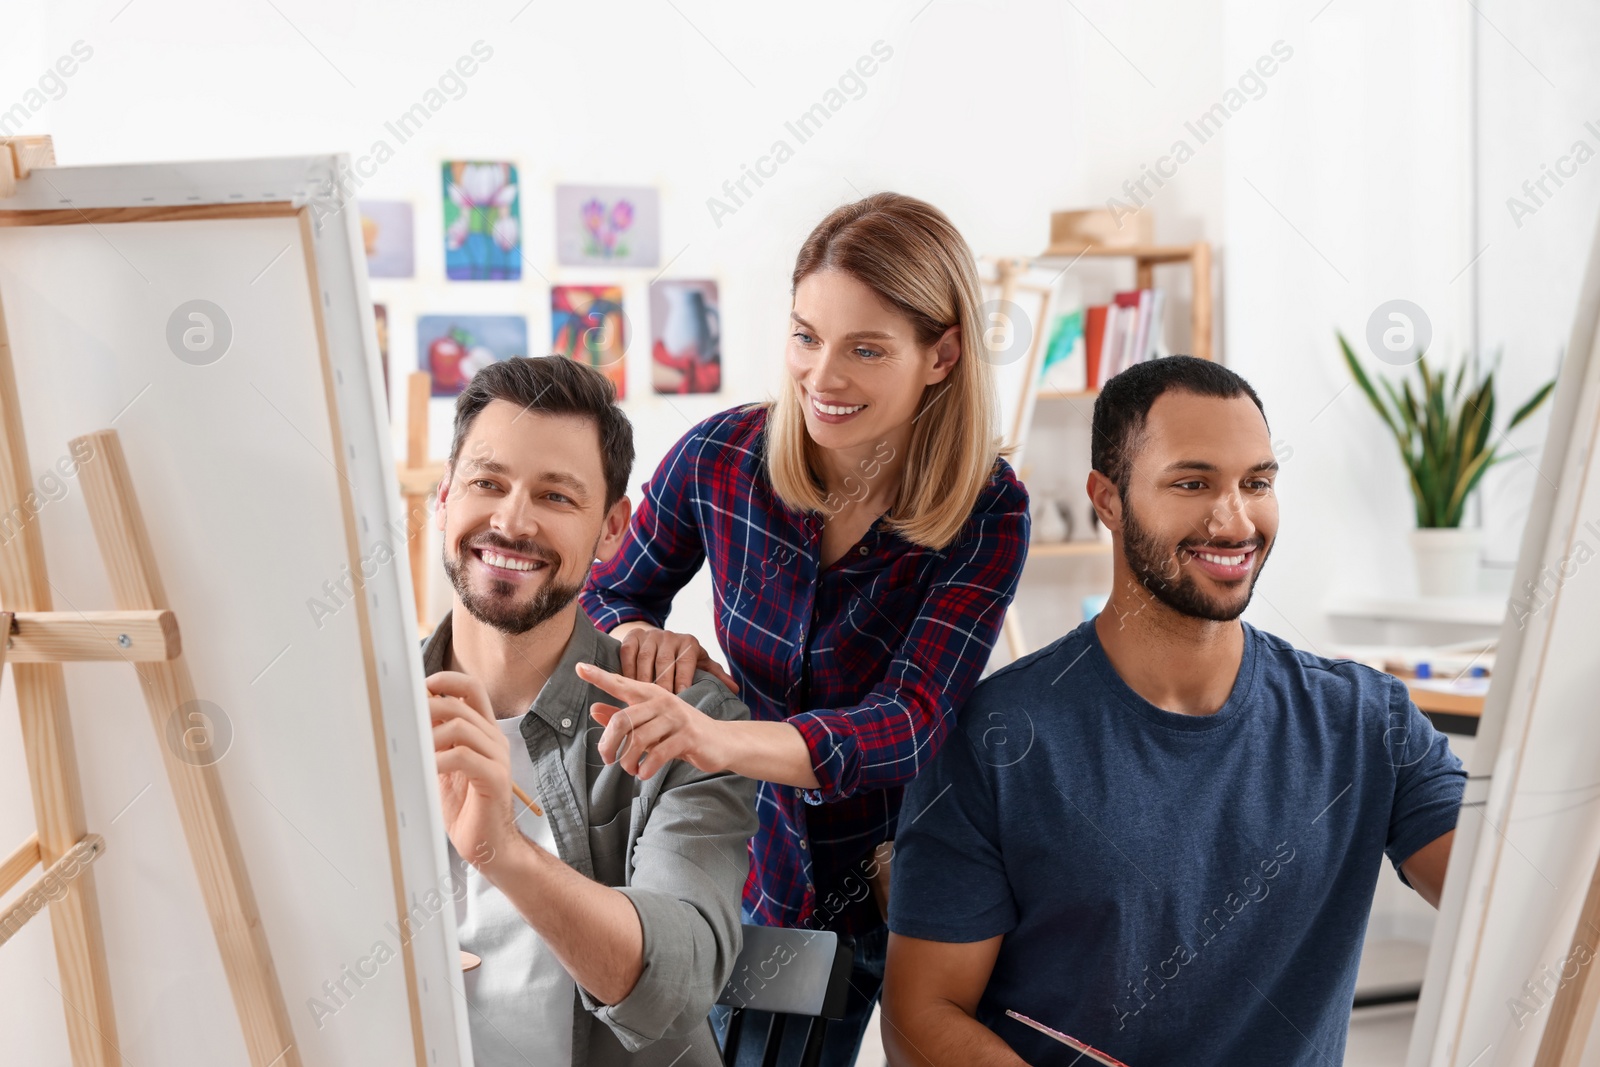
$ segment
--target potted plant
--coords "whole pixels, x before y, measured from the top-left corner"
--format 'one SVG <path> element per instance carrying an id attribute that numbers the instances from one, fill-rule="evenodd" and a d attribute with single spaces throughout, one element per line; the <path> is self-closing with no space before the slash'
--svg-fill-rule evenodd
<path id="1" fill-rule="evenodd" d="M 1352 376 L 1397 441 L 1415 501 L 1417 528 L 1411 533 L 1420 591 L 1425 596 L 1457 596 L 1475 594 L 1482 544 L 1482 528 L 1461 528 L 1466 500 L 1491 466 L 1503 459 L 1493 423 L 1496 402 L 1493 366 L 1477 382 L 1467 383 L 1465 360 L 1452 377 L 1446 369 L 1434 370 L 1420 353 L 1416 362 L 1418 387 L 1408 376 L 1397 390 L 1388 378 L 1379 376 L 1380 395 L 1341 332 L 1337 338 Z M 1548 397 L 1556 381 L 1545 382 L 1512 416 L 1505 430 L 1511 430 L 1530 416 Z"/>

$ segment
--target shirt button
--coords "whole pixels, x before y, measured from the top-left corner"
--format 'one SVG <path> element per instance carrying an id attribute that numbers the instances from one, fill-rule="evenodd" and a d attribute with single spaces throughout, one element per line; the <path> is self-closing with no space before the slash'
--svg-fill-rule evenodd
<path id="1" fill-rule="evenodd" d="M 869 551 L 869 547 L 864 545 L 860 546 L 858 550 L 859 554 L 863 556 L 868 555 Z"/>
<path id="2" fill-rule="evenodd" d="M 808 893 L 814 893 L 814 888 L 812 883 L 805 883 L 805 891 Z"/>
<path id="3" fill-rule="evenodd" d="M 795 796 L 798 798 L 803 797 L 804 792 L 802 788 L 796 787 L 794 790 Z"/>
<path id="4" fill-rule="evenodd" d="M 561 721 L 562 728 L 566 729 L 572 727 L 572 720 L 569 718 L 563 718 Z"/>
<path id="5" fill-rule="evenodd" d="M 799 847 L 803 850 L 808 850 L 808 843 L 804 840 L 800 840 Z"/>

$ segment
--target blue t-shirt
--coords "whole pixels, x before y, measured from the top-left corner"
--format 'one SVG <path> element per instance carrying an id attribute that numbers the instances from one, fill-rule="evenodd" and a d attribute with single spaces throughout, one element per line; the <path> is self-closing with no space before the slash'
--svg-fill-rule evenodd
<path id="1" fill-rule="evenodd" d="M 1009 1008 L 1111 1053 L 1134 1067 L 1340 1064 L 1343 1054 L 1360 952 L 1383 853 L 1397 866 L 1456 825 L 1465 779 L 1461 764 L 1396 679 L 1357 664 L 1313 656 L 1247 624 L 1241 665 L 1230 696 L 1217 714 L 1196 717 L 1163 711 L 1137 695 L 1113 669 L 1090 622 L 983 681 L 960 714 L 959 729 L 907 791 L 893 857 L 889 925 L 896 934 L 950 943 L 1005 938 L 976 1015 L 1032 1065 L 1068 1064 L 1079 1054 L 1005 1016 Z"/>

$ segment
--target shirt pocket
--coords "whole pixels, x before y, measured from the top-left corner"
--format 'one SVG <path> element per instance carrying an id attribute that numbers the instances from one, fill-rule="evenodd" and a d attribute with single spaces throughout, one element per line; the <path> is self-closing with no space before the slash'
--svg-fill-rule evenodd
<path id="1" fill-rule="evenodd" d="M 624 872 L 625 884 L 632 884 L 635 871 L 636 847 L 639 839 L 642 835 L 651 805 L 651 795 L 647 793 L 633 799 L 629 812 L 629 827 L 624 862 Z"/>
<path id="2" fill-rule="evenodd" d="M 611 886 L 629 885 L 633 882 L 635 845 L 643 830 L 650 807 L 650 797 L 646 795 L 632 798 L 631 802 L 606 823 L 588 830 L 592 864 L 595 880 Z"/>
<path id="3" fill-rule="evenodd" d="M 594 879 L 602 884 L 613 886 L 624 884 L 624 863 L 628 848 L 632 820 L 632 805 L 622 808 L 609 822 L 588 828 L 591 862 Z"/>

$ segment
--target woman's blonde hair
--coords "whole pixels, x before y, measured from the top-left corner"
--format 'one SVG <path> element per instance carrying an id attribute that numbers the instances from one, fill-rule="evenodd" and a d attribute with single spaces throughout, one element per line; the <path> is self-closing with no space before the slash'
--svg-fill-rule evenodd
<path id="1" fill-rule="evenodd" d="M 965 241 L 943 212 L 921 200 L 886 191 L 837 208 L 814 229 L 799 250 L 791 285 L 818 271 L 835 270 L 859 280 L 912 323 L 918 345 L 931 346 L 952 326 L 960 326 L 960 357 L 945 380 L 925 388 L 913 424 L 911 441 L 897 498 L 885 516 L 890 528 L 914 544 L 941 550 L 954 541 L 994 471 L 1000 451 L 994 383 L 980 319 L 980 290 L 975 262 Z M 811 459 L 816 447 L 807 431 L 799 394 L 792 378 L 786 375 L 778 398 L 769 405 L 766 450 L 767 471 L 778 498 L 791 509 L 804 512 L 825 510 L 824 490 Z"/>

